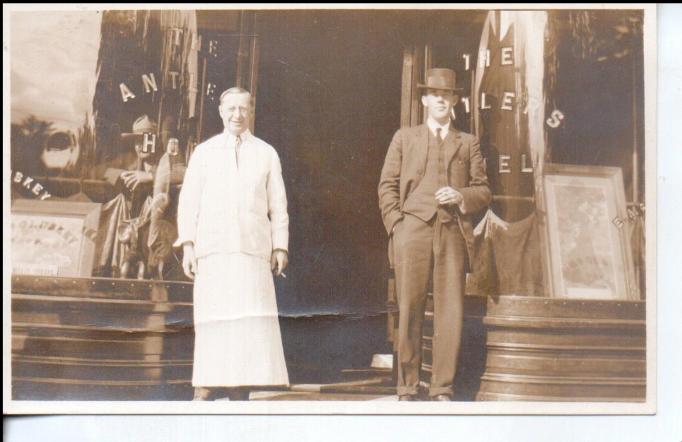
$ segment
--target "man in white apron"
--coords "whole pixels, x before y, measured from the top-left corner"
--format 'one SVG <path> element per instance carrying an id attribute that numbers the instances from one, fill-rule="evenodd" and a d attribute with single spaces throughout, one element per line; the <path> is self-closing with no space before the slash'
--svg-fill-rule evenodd
<path id="1" fill-rule="evenodd" d="M 219 112 L 224 124 L 224 132 L 197 146 L 190 159 L 179 198 L 177 247 L 183 246 L 183 266 L 185 274 L 194 281 L 194 314 L 195 342 L 192 384 L 195 388 L 195 400 L 207 400 L 214 396 L 218 388 L 226 389 L 229 399 L 248 399 L 249 388 L 257 386 L 287 386 L 289 382 L 283 350 L 272 274 L 281 275 L 288 262 L 288 225 L 287 202 L 279 158 L 273 147 L 251 134 L 248 128 L 251 115 L 251 97 L 249 92 L 241 88 L 230 88 L 220 96 Z"/>

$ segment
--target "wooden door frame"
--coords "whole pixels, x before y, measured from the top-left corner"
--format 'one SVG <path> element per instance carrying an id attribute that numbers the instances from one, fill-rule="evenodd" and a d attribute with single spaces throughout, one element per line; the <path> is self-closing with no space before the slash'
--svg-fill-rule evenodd
<path id="1" fill-rule="evenodd" d="M 240 13 L 238 33 L 234 36 L 239 39 L 238 51 L 235 55 L 236 61 L 235 86 L 247 89 L 251 94 L 252 113 L 249 126 L 249 130 L 253 133 L 255 125 L 255 117 L 259 55 L 259 39 L 257 21 L 257 12 L 251 11 L 241 11 Z M 200 79 L 201 83 L 199 88 L 201 94 L 196 132 L 197 138 L 200 143 L 203 129 L 205 106 L 205 99 L 208 92 L 207 88 L 208 54 L 203 48 L 200 54 L 200 62 L 201 68 Z"/>
<path id="2" fill-rule="evenodd" d="M 425 77 L 426 71 L 432 67 L 432 49 L 431 45 L 419 45 L 415 44 L 410 46 L 405 47 L 403 51 L 403 66 L 401 92 L 401 127 L 411 127 L 425 122 L 426 117 L 421 104 L 421 93 L 417 86 Z"/>

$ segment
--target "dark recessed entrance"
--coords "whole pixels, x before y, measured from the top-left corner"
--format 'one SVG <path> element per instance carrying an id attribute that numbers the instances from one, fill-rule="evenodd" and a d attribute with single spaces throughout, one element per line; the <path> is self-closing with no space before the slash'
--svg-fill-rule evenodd
<path id="1" fill-rule="evenodd" d="M 302 366 L 311 364 L 325 367 L 324 378 L 343 368 L 368 366 L 372 353 L 391 351 L 386 341 L 386 316 L 371 316 L 385 307 L 387 262 L 386 241 L 377 204 L 376 187 L 387 147 L 400 122 L 400 102 L 402 46 L 395 24 L 388 20 L 378 20 L 367 14 L 293 12 L 285 14 L 259 14 L 260 54 L 255 133 L 275 147 L 281 157 L 289 201 L 291 262 L 287 280 L 279 280 L 278 299 L 281 315 L 330 315 L 307 320 L 283 321 L 284 340 L 292 376 L 306 373 Z M 318 332 L 319 346 L 311 355 L 310 335 Z M 308 342 L 298 353 L 296 349 L 299 342 Z M 348 321 L 348 314 L 359 320 Z"/>

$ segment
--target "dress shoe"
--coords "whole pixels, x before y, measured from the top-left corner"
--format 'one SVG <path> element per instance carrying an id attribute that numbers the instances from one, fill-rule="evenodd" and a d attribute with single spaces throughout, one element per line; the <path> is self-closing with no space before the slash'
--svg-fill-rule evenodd
<path id="1" fill-rule="evenodd" d="M 228 396 L 230 401 L 249 401 L 250 395 L 250 390 L 246 389 L 239 388 L 235 388 L 233 389 L 229 389 L 228 392 Z"/>
<path id="2" fill-rule="evenodd" d="M 406 394 L 404 395 L 399 395 L 398 400 L 399 401 L 416 401 L 416 399 L 415 395 Z"/>
<path id="3" fill-rule="evenodd" d="M 432 397 L 432 401 L 436 401 L 449 402 L 451 401 L 451 396 L 446 394 L 440 394 Z"/>
<path id="4" fill-rule="evenodd" d="M 193 401 L 208 401 L 213 399 L 212 396 L 212 392 L 210 389 L 202 387 L 196 387 L 194 390 L 194 394 Z"/>

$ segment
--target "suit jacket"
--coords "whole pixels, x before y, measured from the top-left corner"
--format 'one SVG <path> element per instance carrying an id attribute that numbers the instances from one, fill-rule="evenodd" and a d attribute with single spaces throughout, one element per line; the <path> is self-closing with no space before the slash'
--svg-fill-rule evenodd
<path id="1" fill-rule="evenodd" d="M 391 235 L 394 225 L 403 218 L 403 206 L 409 195 L 417 186 L 425 174 L 428 149 L 428 126 L 424 124 L 415 127 L 403 128 L 396 132 L 388 149 L 378 188 L 379 204 L 386 231 Z M 468 263 L 473 263 L 473 245 L 474 241 L 472 219 L 472 215 L 480 211 L 490 203 L 491 195 L 478 140 L 475 136 L 451 128 L 444 142 L 445 164 L 448 185 L 459 191 L 463 196 L 462 211 L 458 206 L 450 209 L 456 211 L 459 226 L 467 245 Z"/>
<path id="2" fill-rule="evenodd" d="M 214 253 L 243 253 L 269 259 L 273 249 L 288 249 L 288 217 L 286 196 L 279 157 L 273 147 L 247 132 L 240 147 L 238 167 L 235 158 L 235 151 L 227 133 L 220 134 L 197 146 L 190 159 L 179 198 L 178 211 L 178 239 L 174 246 L 179 246 L 186 241 L 193 242 L 197 258 Z"/>

